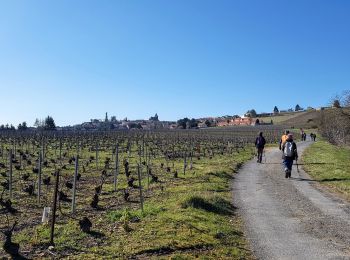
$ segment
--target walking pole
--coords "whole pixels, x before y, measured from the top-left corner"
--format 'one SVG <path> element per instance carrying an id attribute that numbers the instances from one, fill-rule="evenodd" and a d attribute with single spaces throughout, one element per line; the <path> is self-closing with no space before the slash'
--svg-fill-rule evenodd
<path id="1" fill-rule="evenodd" d="M 298 160 L 296 159 L 297 172 L 299 173 Z"/>
<path id="2" fill-rule="evenodd" d="M 265 165 L 267 161 L 265 149 L 263 150 L 264 152 L 264 159 Z"/>

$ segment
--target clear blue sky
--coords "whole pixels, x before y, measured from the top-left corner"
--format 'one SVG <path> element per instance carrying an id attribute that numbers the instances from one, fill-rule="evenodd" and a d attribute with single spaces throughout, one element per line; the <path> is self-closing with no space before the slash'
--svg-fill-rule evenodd
<path id="1" fill-rule="evenodd" d="M 0 94 L 1 99 L 0 124 L 7 123 L 17 124 L 24 121 L 33 126 L 35 119 L 51 115 L 58 125 L 75 124 L 95 118 L 103 118 L 106 111 L 120 119 L 127 117 L 131 119 L 147 118 L 157 112 L 161 120 L 174 120 L 185 117 L 196 117 L 241 114 L 252 108 L 260 112 L 270 112 L 276 104 L 280 109 L 294 107 L 299 103 L 302 107 L 326 105 L 332 96 L 350 87 L 350 0 L 329 1 L 313 0 L 263 0 L 227 0 L 138 1 L 130 0 L 91 1 L 51 0 L 0 0 Z"/>

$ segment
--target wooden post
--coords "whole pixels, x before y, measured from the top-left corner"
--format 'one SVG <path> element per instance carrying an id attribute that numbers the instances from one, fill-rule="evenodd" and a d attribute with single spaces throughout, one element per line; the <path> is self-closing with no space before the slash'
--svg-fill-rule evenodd
<path id="1" fill-rule="evenodd" d="M 37 186 L 38 184 L 38 189 L 37 198 L 38 204 L 40 204 L 41 190 L 41 186 L 42 164 L 42 150 L 40 150 L 39 154 L 38 171 L 38 181 Z"/>
<path id="2" fill-rule="evenodd" d="M 42 140 L 42 156 L 41 154 L 42 158 L 43 159 L 41 159 L 43 163 L 45 159 L 45 151 L 44 138 Z"/>
<path id="3" fill-rule="evenodd" d="M 117 180 L 119 172 L 119 147 L 118 142 L 116 146 L 115 159 L 116 157 L 115 166 L 114 182 L 114 191 L 118 190 L 117 189 Z"/>
<path id="4" fill-rule="evenodd" d="M 98 171 L 98 157 L 99 145 L 97 142 L 96 147 L 96 168 Z"/>
<path id="5" fill-rule="evenodd" d="M 13 172 L 12 159 L 12 149 L 10 149 L 9 154 L 9 194 L 11 200 L 12 198 L 12 176 Z"/>
<path id="6" fill-rule="evenodd" d="M 187 154 L 185 152 L 184 157 L 184 166 L 183 170 L 184 176 L 186 174 L 187 162 L 187 156 L 186 158 Z"/>
<path id="7" fill-rule="evenodd" d="M 193 168 L 193 151 L 191 151 L 190 156 L 190 170 L 194 169 Z"/>
<path id="8" fill-rule="evenodd" d="M 138 173 L 139 185 L 140 199 L 140 203 L 142 212 L 144 211 L 143 204 L 143 196 L 142 191 L 141 178 L 140 165 L 138 165 Z"/>
<path id="9" fill-rule="evenodd" d="M 150 162 L 150 148 L 148 147 L 146 155 L 147 165 L 147 191 L 149 191 L 150 179 L 150 173 L 149 175 L 151 167 Z"/>
<path id="10" fill-rule="evenodd" d="M 62 166 L 62 138 L 60 138 L 59 147 L 59 154 L 60 166 Z"/>
<path id="11" fill-rule="evenodd" d="M 78 167 L 78 159 L 79 161 L 78 151 L 75 159 L 75 170 L 74 175 L 73 186 L 72 203 L 71 212 L 74 213 L 75 213 L 76 205 L 76 187 L 77 183 Z"/>
<path id="12" fill-rule="evenodd" d="M 22 156 L 20 153 L 19 158 L 20 168 L 22 168 Z M 22 142 L 20 148 L 20 149 L 23 155 Z"/>
<path id="13" fill-rule="evenodd" d="M 52 215 L 51 227 L 50 238 L 50 245 L 54 246 L 54 229 L 56 217 L 57 201 L 58 190 L 59 184 L 59 176 L 60 172 L 58 169 L 56 172 L 56 180 L 54 193 L 53 198 Z"/>
<path id="14" fill-rule="evenodd" d="M 146 168 L 147 172 L 147 193 L 149 190 L 150 180 L 150 176 L 149 171 L 150 173 L 150 167 L 148 163 Z"/>

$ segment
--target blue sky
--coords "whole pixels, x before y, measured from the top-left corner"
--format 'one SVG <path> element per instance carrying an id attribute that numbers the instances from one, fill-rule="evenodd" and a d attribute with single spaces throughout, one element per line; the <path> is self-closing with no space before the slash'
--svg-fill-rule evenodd
<path id="1" fill-rule="evenodd" d="M 311 0 L 263 0 L 234 0 L 222 1 L 194 0 L 158 1 L 110 0 L 94 1 L 0 0 L 0 89 L 1 99 L 0 124 L 7 123 L 17 124 L 25 120 L 31 126 L 37 118 L 43 118 L 50 114 L 58 125 L 75 124 L 95 118 L 103 118 L 105 112 L 118 118 L 140 119 L 149 117 L 157 112 L 161 120 L 174 120 L 185 117 L 196 117 L 241 114 L 252 108 L 260 112 L 270 112 L 276 104 L 280 109 L 293 107 L 297 104 L 316 107 L 328 104 L 332 96 L 350 88 L 350 1 L 344 0 L 331 1 Z"/>

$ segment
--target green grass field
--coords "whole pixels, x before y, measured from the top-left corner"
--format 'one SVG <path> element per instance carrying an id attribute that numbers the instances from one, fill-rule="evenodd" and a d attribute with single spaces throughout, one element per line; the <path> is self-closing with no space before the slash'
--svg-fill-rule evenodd
<path id="1" fill-rule="evenodd" d="M 304 168 L 310 176 L 316 180 L 323 185 L 325 185 L 329 188 L 342 195 L 350 201 L 350 149 L 338 147 L 329 143 L 325 141 L 321 140 L 316 142 L 309 147 L 305 152 L 303 158 Z"/>

